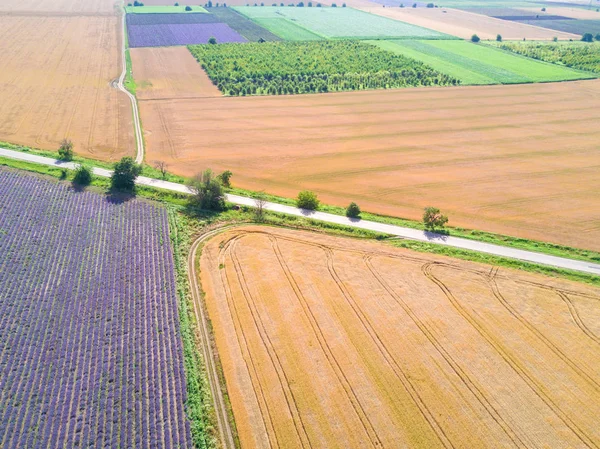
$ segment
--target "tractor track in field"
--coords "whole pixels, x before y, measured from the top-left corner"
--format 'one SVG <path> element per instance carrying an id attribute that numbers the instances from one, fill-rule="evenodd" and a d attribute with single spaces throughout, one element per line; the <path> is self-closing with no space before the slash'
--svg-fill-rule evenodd
<path id="1" fill-rule="evenodd" d="M 516 360 L 504 346 L 496 339 L 491 334 L 486 327 L 479 322 L 458 300 L 446 284 L 431 272 L 434 266 L 444 265 L 436 262 L 428 262 L 422 265 L 421 270 L 426 277 L 438 286 L 455 309 L 490 345 L 513 370 L 529 387 L 532 391 L 573 433 L 586 447 L 593 448 L 599 448 L 589 436 L 574 422 L 569 417 L 553 399 L 549 395 L 545 388 L 526 370 L 522 363 Z"/>

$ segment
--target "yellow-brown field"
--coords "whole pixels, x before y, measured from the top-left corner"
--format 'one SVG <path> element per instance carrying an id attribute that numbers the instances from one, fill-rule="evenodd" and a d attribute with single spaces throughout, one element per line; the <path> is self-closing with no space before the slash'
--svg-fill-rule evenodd
<path id="1" fill-rule="evenodd" d="M 0 3 L 0 14 L 20 14 L 61 15 L 102 15 L 119 14 L 121 2 L 120 0 L 2 0 Z"/>
<path id="2" fill-rule="evenodd" d="M 226 232 L 206 243 L 201 258 L 201 280 L 242 448 L 512 448 L 579 448 L 600 446 L 600 349 L 600 291 L 572 283 L 392 248 L 386 245 L 288 230 L 251 227 Z"/>
<path id="3" fill-rule="evenodd" d="M 165 160 L 173 172 L 189 177 L 209 167 L 216 171 L 232 170 L 234 183 L 238 187 L 293 197 L 302 189 L 315 190 L 324 202 L 344 207 L 354 200 L 366 211 L 420 220 L 424 207 L 433 205 L 448 213 L 452 225 L 591 249 L 600 250 L 600 176 L 599 128 L 595 114 L 600 106 L 600 82 L 590 81 L 531 85 L 409 89 L 313 95 L 153 100 L 139 102 L 146 139 L 148 160 Z"/>
<path id="4" fill-rule="evenodd" d="M 120 36 L 121 18 L 117 16 L 26 16 L 0 15 L 0 124 L 0 140 L 47 149 L 56 149 L 61 138 L 70 138 L 74 143 L 76 152 L 110 160 L 133 154 L 135 145 L 129 99 L 111 84 L 119 77 L 121 70 Z"/>

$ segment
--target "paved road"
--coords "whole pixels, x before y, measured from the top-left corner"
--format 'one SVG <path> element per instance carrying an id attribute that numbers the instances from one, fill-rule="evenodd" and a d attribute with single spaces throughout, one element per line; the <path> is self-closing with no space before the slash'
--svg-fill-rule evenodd
<path id="1" fill-rule="evenodd" d="M 600 275 L 600 264 L 559 257 L 486 243 L 424 231 L 392 225 L 362 220 L 358 220 L 322 212 L 309 211 L 275 203 L 266 203 L 265 209 L 290 215 L 305 217 L 336 224 L 389 234 L 404 238 L 463 249 L 476 251 L 493 255 L 593 274 Z M 16 151 L 0 148 L 0 156 L 51 166 L 73 169 L 78 164 L 62 162 L 54 159 Z M 144 177 L 138 177 L 137 184 L 183 193 L 191 193 L 185 185 Z M 228 194 L 227 201 L 239 205 L 254 206 L 255 202 L 251 198 Z M 107 177 L 111 174 L 110 170 L 94 168 L 93 173 L 98 176 Z"/>
<path id="2" fill-rule="evenodd" d="M 126 62 L 126 49 L 125 45 L 126 21 L 126 14 L 124 9 L 123 12 L 122 18 L 123 24 L 122 29 L 123 33 L 122 44 L 123 42 L 122 51 L 122 72 L 118 81 L 117 87 L 126 94 L 129 98 L 132 106 L 134 126 L 137 144 L 137 151 L 135 161 L 136 163 L 141 164 L 144 159 L 144 143 L 141 125 L 139 117 L 139 112 L 136 98 L 124 87 L 124 81 L 127 69 Z"/>

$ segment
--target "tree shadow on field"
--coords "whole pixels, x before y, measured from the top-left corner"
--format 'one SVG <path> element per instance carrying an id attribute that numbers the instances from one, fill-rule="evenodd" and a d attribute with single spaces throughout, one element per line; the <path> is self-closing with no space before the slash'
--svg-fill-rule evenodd
<path id="1" fill-rule="evenodd" d="M 109 189 L 106 196 L 106 201 L 112 204 L 122 204 L 136 198 L 135 192 L 130 192 L 122 191 L 114 189 Z"/>
<path id="2" fill-rule="evenodd" d="M 433 242 L 439 241 L 443 242 L 447 241 L 450 234 L 449 231 L 445 230 L 441 230 L 433 231 L 425 230 L 424 233 L 428 241 Z"/>

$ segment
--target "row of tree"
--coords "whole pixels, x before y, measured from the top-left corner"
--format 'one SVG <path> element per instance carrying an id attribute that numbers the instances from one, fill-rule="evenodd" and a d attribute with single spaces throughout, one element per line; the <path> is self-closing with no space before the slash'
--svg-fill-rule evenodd
<path id="1" fill-rule="evenodd" d="M 208 169 L 193 177 L 187 184 L 192 195 L 190 199 L 190 206 L 201 210 L 222 211 L 226 209 L 226 200 L 225 189 L 231 188 L 231 180 L 233 173 L 228 170 L 216 176 L 212 170 Z M 131 157 L 124 157 L 114 165 L 111 177 L 111 190 L 116 192 L 135 193 L 136 180 L 142 171 L 142 166 L 136 163 Z M 439 209 L 432 207 L 428 207 L 424 209 L 423 221 L 425 228 L 431 230 L 443 228 L 448 221 L 447 217 L 441 213 Z M 296 199 L 296 207 L 303 209 L 313 211 L 319 210 L 320 202 L 315 192 L 304 190 L 299 193 Z M 76 169 L 73 178 L 73 183 L 79 187 L 88 186 L 93 180 L 92 169 L 81 163 Z M 266 194 L 260 192 L 255 199 L 254 217 L 261 222 L 264 218 L 265 206 L 267 202 Z M 60 144 L 59 153 L 60 157 L 69 161 L 73 159 L 73 143 L 65 138 Z M 361 208 L 353 201 L 346 209 L 346 216 L 353 219 L 360 218 Z M 153 165 L 164 180 L 168 177 L 168 165 L 162 161 L 158 161 Z M 66 177 L 66 170 L 63 175 Z"/>
<path id="2" fill-rule="evenodd" d="M 600 45 L 589 45 L 575 42 L 571 43 L 561 42 L 545 44 L 539 43 L 505 42 L 499 48 L 536 59 L 596 73 L 600 73 Z M 596 37 L 600 40 L 600 34 Z"/>

